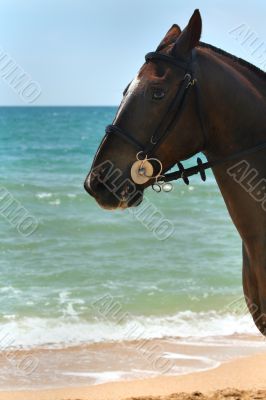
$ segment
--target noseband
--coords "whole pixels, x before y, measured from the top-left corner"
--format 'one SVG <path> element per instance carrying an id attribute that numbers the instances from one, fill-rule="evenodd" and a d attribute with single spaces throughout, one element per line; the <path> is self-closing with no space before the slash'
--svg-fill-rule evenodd
<path id="1" fill-rule="evenodd" d="M 151 52 L 145 55 L 146 62 L 161 60 L 169 63 L 179 68 L 183 69 L 185 73 L 178 90 L 166 113 L 159 124 L 157 128 L 151 137 L 148 144 L 144 145 L 129 133 L 118 126 L 113 124 L 107 126 L 105 130 L 107 135 L 114 134 L 121 138 L 128 143 L 136 148 L 137 152 L 137 161 L 132 165 L 131 173 L 132 179 L 135 183 L 140 184 L 144 183 L 151 179 L 155 182 L 152 186 L 155 191 L 160 191 L 165 183 L 183 178 L 184 183 L 188 185 L 189 181 L 188 177 L 199 173 L 202 180 L 206 180 L 205 170 L 215 166 L 261 150 L 266 148 L 266 143 L 263 143 L 249 149 L 236 153 L 230 155 L 224 158 L 203 163 L 201 159 L 197 157 L 197 165 L 189 168 L 185 169 L 181 162 L 177 162 L 178 171 L 161 175 L 162 169 L 159 174 L 155 176 L 145 175 L 145 164 L 149 169 L 153 168 L 148 160 L 156 160 L 162 166 L 161 162 L 154 157 L 154 152 L 169 135 L 173 126 L 176 122 L 182 112 L 186 97 L 192 87 L 197 88 L 197 80 L 193 76 L 193 64 L 195 64 L 196 53 L 193 49 L 191 59 L 188 63 L 177 60 L 173 56 L 164 54 L 157 52 Z M 201 128 L 203 135 L 203 148 L 205 148 L 207 136 L 202 113 L 201 104 L 199 100 L 199 95 L 197 92 L 197 111 Z M 136 175 L 143 176 L 143 170 L 146 180 L 136 181 Z M 140 158 L 143 162 L 141 165 Z M 138 169 L 134 170 L 134 166 Z M 132 168 L 134 172 L 132 175 Z"/>

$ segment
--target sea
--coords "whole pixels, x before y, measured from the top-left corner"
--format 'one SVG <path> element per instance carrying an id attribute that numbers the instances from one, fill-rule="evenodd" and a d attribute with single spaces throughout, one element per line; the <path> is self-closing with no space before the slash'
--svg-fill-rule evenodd
<path id="1" fill-rule="evenodd" d="M 157 193 L 150 189 L 146 189 L 144 206 L 131 210 L 106 211 L 100 208 L 92 197 L 84 191 L 83 184 L 98 146 L 104 134 L 104 127 L 114 119 L 116 107 L 0 107 L 0 222 L 1 248 L 0 271 L 0 332 L 1 362 L 5 367 L 0 378 L 0 389 L 12 388 L 12 380 L 16 375 L 16 388 L 31 388 L 38 384 L 45 387 L 63 385 L 64 380 L 71 384 L 92 384 L 157 373 L 139 361 L 128 366 L 128 351 L 136 355 L 140 345 L 132 347 L 132 343 L 159 343 L 164 359 L 176 360 L 174 373 L 183 373 L 217 366 L 221 360 L 230 358 L 234 351 L 239 355 L 265 350 L 265 345 L 246 309 L 242 289 L 242 259 L 240 238 L 229 216 L 212 173 L 208 170 L 206 183 L 197 176 L 191 177 L 189 187 L 181 181 L 174 184 L 173 191 Z M 7 357 L 11 351 L 20 358 L 26 354 L 39 354 L 41 364 L 28 374 L 21 375 Z M 147 209 L 156 211 L 156 215 L 168 225 L 167 234 L 145 215 Z M 45 361 L 48 354 L 52 373 L 47 372 Z M 196 162 L 194 158 L 184 162 L 185 166 L 191 166 Z M 24 216 L 22 223 L 15 214 L 20 210 Z"/>

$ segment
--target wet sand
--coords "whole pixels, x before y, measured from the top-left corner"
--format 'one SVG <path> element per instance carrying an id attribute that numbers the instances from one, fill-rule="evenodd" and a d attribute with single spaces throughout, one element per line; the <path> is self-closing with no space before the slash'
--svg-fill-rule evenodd
<path id="1" fill-rule="evenodd" d="M 123 400 L 127 399 L 136 400 L 172 400 L 176 399 L 189 400 L 202 400 L 206 399 L 219 400 L 223 399 L 232 400 L 261 399 L 266 399 L 266 354 L 260 354 L 254 356 L 241 358 L 233 361 L 227 362 L 218 367 L 211 370 L 180 376 L 167 376 L 129 381 L 106 383 L 87 387 L 67 388 L 47 390 L 43 390 L 0 392 L 0 400 Z"/>
<path id="2" fill-rule="evenodd" d="M 225 362 L 247 356 L 251 356 L 261 353 L 266 354 L 266 342 L 262 336 L 238 335 L 233 335 L 225 337 L 180 338 L 171 337 L 160 339 L 132 341 L 103 342 L 64 347 L 52 347 L 34 348 L 0 353 L 0 390 L 5 391 L 13 390 L 15 384 L 16 390 L 35 390 L 56 389 L 62 387 L 85 387 L 112 382 L 128 381 L 167 376 L 181 376 L 197 372 L 206 371 L 216 368 Z"/>

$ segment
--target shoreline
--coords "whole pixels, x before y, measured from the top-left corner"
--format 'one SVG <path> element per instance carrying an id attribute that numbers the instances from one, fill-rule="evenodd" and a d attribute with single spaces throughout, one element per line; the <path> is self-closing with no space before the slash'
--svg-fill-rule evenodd
<path id="1" fill-rule="evenodd" d="M 129 382 L 142 379 L 173 377 L 181 377 L 193 373 L 198 373 L 212 370 L 229 361 L 259 354 L 266 354 L 266 342 L 262 336 L 236 335 L 231 336 L 187 338 L 167 337 L 160 339 L 92 343 L 61 348 L 42 347 L 36 348 L 4 351 L 0 352 L 0 387 L 2 391 L 9 391 L 16 387 L 18 391 L 38 391 L 61 388 L 89 387 L 116 382 Z"/>
<path id="2" fill-rule="evenodd" d="M 77 387 L 57 389 L 25 391 L 0 392 L 0 400 L 70 400 L 116 400 L 135 399 L 141 397 L 148 400 L 152 396 L 165 396 L 159 399 L 161 400 L 174 393 L 187 393 L 200 392 L 206 394 L 219 390 L 223 390 L 227 388 L 232 388 L 243 391 L 251 390 L 256 391 L 266 390 L 266 354 L 260 354 L 255 356 L 245 357 L 224 363 L 218 367 L 207 371 L 199 372 L 181 376 L 167 376 L 127 381 L 107 383 L 88 387 Z M 266 391 L 265 394 L 258 395 L 258 399 L 266 399 Z M 244 397 L 238 393 L 238 399 L 248 399 L 253 397 Z M 199 395 L 193 398 L 197 397 L 200 399 Z M 171 397 L 178 399 L 179 397 Z"/>

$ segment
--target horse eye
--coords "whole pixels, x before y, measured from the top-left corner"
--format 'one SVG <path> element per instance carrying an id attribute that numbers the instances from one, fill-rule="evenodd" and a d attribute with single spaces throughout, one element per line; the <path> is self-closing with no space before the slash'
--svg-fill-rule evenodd
<path id="1" fill-rule="evenodd" d="M 164 90 L 160 89 L 156 89 L 153 93 L 152 97 L 154 98 L 152 99 L 158 100 L 162 100 L 160 99 L 164 98 L 165 94 Z"/>

